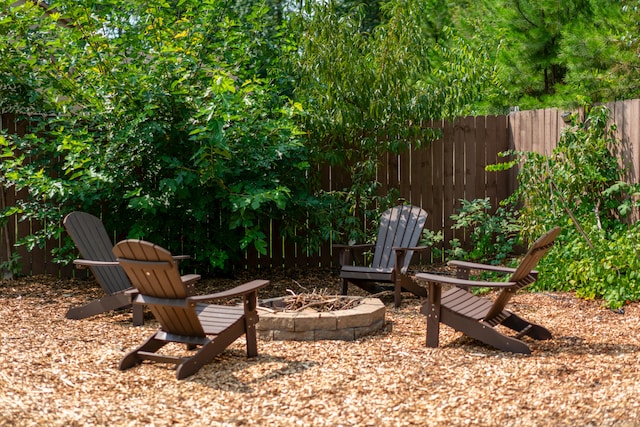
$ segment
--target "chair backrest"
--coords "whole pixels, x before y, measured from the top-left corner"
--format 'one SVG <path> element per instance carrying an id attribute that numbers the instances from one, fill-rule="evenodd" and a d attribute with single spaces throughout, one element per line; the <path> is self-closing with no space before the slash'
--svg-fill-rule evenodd
<path id="1" fill-rule="evenodd" d="M 164 331 L 185 336 L 205 336 L 202 326 L 197 316 L 195 308 L 185 300 L 189 295 L 188 289 L 183 282 L 177 265 L 170 252 L 152 243 L 141 240 L 128 239 L 117 243 L 113 249 L 113 253 L 129 278 L 133 286 L 139 291 L 143 301 L 149 308 Z"/>
<path id="2" fill-rule="evenodd" d="M 490 320 L 497 316 L 503 311 L 511 297 L 519 290 L 535 282 L 536 277 L 531 274 L 534 269 L 543 256 L 551 249 L 557 237 L 561 231 L 561 227 L 554 227 L 536 240 L 531 246 L 514 272 L 508 280 L 518 284 L 510 288 L 502 290 L 496 299 L 492 307 L 485 317 L 485 320 Z"/>
<path id="3" fill-rule="evenodd" d="M 82 212 L 72 212 L 65 217 L 63 221 L 63 225 L 84 259 L 95 261 L 103 261 L 114 262 L 116 260 L 112 251 L 113 244 L 107 233 L 106 229 L 100 219 L 88 213 Z M 99 284 L 100 284 L 107 294 L 112 294 L 121 292 L 131 287 L 129 280 L 123 269 L 117 265 L 111 266 L 91 266 L 90 269 Z"/>
<path id="4" fill-rule="evenodd" d="M 561 227 L 554 227 L 540 237 L 533 243 L 513 274 L 512 274 L 508 281 L 519 282 L 525 282 L 521 287 L 527 286 L 526 279 L 529 276 L 543 256 L 551 249 L 554 244 L 555 240 L 561 231 Z"/>
<path id="5" fill-rule="evenodd" d="M 393 251 L 393 247 L 416 247 L 419 241 L 427 219 L 427 212 L 419 207 L 407 205 L 400 205 L 387 210 L 383 213 L 380 219 L 380 225 L 378 233 L 372 267 L 377 268 L 393 268 L 395 263 L 395 257 Z M 400 268 L 405 272 L 411 261 L 413 251 L 408 251 L 405 257 L 404 265 Z"/>

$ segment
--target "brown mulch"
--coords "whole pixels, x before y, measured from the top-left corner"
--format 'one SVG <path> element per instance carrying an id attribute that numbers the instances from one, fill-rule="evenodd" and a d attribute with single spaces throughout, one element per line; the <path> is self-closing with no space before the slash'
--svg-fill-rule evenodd
<path id="1" fill-rule="evenodd" d="M 200 425 L 237 426 L 640 426 L 640 304 L 626 305 L 623 313 L 604 309 L 598 301 L 582 301 L 567 293 L 521 293 L 512 300 L 511 309 L 551 330 L 555 337 L 548 341 L 530 341 L 532 355 L 515 355 L 497 351 L 467 338 L 443 325 L 439 349 L 425 348 L 425 318 L 419 313 L 420 299 L 406 295 L 399 310 L 394 308 L 390 297 L 381 297 L 387 306 L 387 329 L 354 342 L 334 341 L 305 342 L 259 341 L 259 357 L 247 360 L 243 340 L 239 340 L 213 362 L 185 381 L 176 381 L 174 371 L 162 364 L 146 363 L 126 371 L 118 371 L 120 357 L 147 338 L 158 325 L 149 317 L 143 327 L 132 327 L 128 312 L 109 313 L 74 322 L 63 317 L 68 308 L 102 295 L 93 281 L 60 280 L 44 276 L 0 282 L 0 425 L 23 426 L 139 426 Z M 272 285 L 260 297 L 285 296 L 288 288 L 297 294 L 326 288 L 338 293 L 338 279 L 332 271 L 266 272 L 233 280 L 205 281 L 199 288 L 204 292 L 259 277 L 272 280 Z"/>

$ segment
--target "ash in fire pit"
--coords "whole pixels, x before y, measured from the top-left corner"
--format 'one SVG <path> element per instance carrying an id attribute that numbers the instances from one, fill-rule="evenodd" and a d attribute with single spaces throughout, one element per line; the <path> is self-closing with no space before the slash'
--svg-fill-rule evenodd
<path id="1" fill-rule="evenodd" d="M 328 340 L 354 340 L 383 328 L 385 324 L 385 307 L 380 299 L 337 295 L 328 295 L 324 292 L 316 293 L 296 294 L 289 290 L 292 295 L 260 301 L 259 314 L 259 322 L 256 327 L 259 338 L 267 340 L 288 340 L 305 341 Z"/>

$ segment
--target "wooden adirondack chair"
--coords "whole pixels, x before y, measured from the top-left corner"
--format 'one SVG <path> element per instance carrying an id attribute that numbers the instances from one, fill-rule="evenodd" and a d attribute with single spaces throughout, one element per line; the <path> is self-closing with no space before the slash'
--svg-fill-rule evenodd
<path id="1" fill-rule="evenodd" d="M 400 306 L 401 300 L 401 293 L 403 289 L 421 297 L 427 297 L 426 289 L 416 284 L 407 273 L 414 252 L 424 250 L 429 247 L 417 246 L 426 222 L 427 212 L 417 206 L 399 205 L 384 212 L 381 217 L 380 224 L 375 246 L 370 244 L 346 245 L 333 245 L 340 253 L 342 288 L 342 294 L 347 295 L 349 282 L 369 292 L 378 292 L 386 288 L 379 283 L 388 283 L 392 284 L 389 288 L 394 290 L 394 302 L 396 307 Z M 352 265 L 352 253 L 371 249 L 376 247 L 371 265 L 367 266 Z"/>
<path id="2" fill-rule="evenodd" d="M 255 280 L 226 291 L 200 296 L 190 296 L 187 285 L 200 278 L 199 275 L 180 276 L 176 263 L 168 251 L 151 243 L 139 240 L 125 240 L 115 245 L 113 252 L 138 292 L 134 300 L 134 304 L 146 304 L 160 324 L 161 328 L 140 346 L 126 355 L 120 362 L 120 369 L 125 370 L 145 360 L 175 364 L 177 379 L 183 379 L 195 373 L 204 365 L 208 363 L 242 335 L 246 335 L 247 356 L 252 357 L 257 356 L 257 343 L 255 325 L 258 321 L 257 306 L 257 291 L 269 283 L 265 280 Z M 195 353 L 189 357 L 180 357 L 157 353 L 158 349 L 171 342 L 184 344 Z M 205 301 L 227 299 L 242 296 L 244 300 L 243 306 L 204 304 Z"/>
<path id="3" fill-rule="evenodd" d="M 75 320 L 87 318 L 108 311 L 126 308 L 132 305 L 132 294 L 127 292 L 132 286 L 126 274 L 117 261 L 113 253 L 113 244 L 103 224 L 100 219 L 88 213 L 76 211 L 69 214 L 63 220 L 64 227 L 78 249 L 83 258 L 74 260 L 74 264 L 79 268 L 89 268 L 98 283 L 107 295 L 82 306 L 70 308 L 66 314 L 66 318 Z M 133 325 L 138 326 L 143 324 L 144 308 L 141 304 L 132 307 Z M 188 255 L 173 256 L 175 260 L 188 259 Z"/>
<path id="4" fill-rule="evenodd" d="M 72 212 L 64 218 L 63 223 L 66 230 L 74 242 L 83 258 L 75 260 L 74 264 L 80 268 L 89 268 L 99 285 L 104 289 L 106 296 L 79 307 L 74 307 L 68 310 L 66 317 L 70 319 L 82 319 L 109 311 L 128 307 L 132 304 L 131 295 L 124 292 L 131 288 L 131 284 L 126 274 L 117 262 L 112 250 L 114 246 L 99 218 L 84 212 Z M 133 325 L 141 325 L 143 321 L 143 306 L 138 306 L 133 308 Z"/>
<path id="5" fill-rule="evenodd" d="M 423 273 L 416 274 L 416 280 L 428 282 L 428 299 L 421 308 L 421 313 L 426 315 L 427 333 L 426 343 L 428 347 L 439 347 L 439 324 L 443 323 L 471 337 L 498 349 L 515 353 L 529 354 L 531 351 L 528 345 L 519 339 L 526 336 L 539 340 L 549 339 L 553 336 L 546 328 L 523 319 L 505 308 L 512 296 L 519 290 L 533 283 L 537 278 L 537 272 L 533 270 L 539 261 L 553 245 L 556 238 L 561 230 L 558 226 L 546 233 L 533 244 L 517 268 L 511 268 L 458 261 L 452 261 L 448 263 L 457 268 L 458 276 L 452 277 Z M 481 270 L 512 274 L 506 282 L 494 282 L 469 280 L 469 270 Z M 487 287 L 501 290 L 495 301 L 473 295 L 470 291 L 470 287 Z M 496 329 L 499 324 L 516 331 L 515 336 L 506 336 Z M 443 294 L 441 288 L 443 284 L 454 286 Z"/>

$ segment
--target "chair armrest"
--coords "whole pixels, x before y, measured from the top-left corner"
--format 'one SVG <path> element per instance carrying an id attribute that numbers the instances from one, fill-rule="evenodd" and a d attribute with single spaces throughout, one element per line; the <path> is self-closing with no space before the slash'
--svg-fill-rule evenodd
<path id="1" fill-rule="evenodd" d="M 95 266 L 113 266 L 118 265 L 120 264 L 116 261 L 99 261 L 93 260 L 77 259 L 73 261 L 74 265 L 79 268 L 85 268 Z"/>
<path id="2" fill-rule="evenodd" d="M 430 248 L 429 246 L 420 246 L 416 247 L 392 247 L 395 257 L 395 266 L 401 266 L 400 271 L 400 275 L 406 275 L 409 265 L 405 266 L 405 259 L 407 254 L 406 253 L 410 251 L 416 252 L 420 252 L 426 250 Z"/>
<path id="3" fill-rule="evenodd" d="M 269 284 L 271 282 L 267 280 L 256 280 L 243 284 L 228 290 L 206 295 L 194 296 L 188 297 L 187 300 L 197 302 L 210 300 L 217 299 L 222 299 L 229 298 L 246 295 L 256 291 L 261 288 Z"/>
<path id="4" fill-rule="evenodd" d="M 453 260 L 448 262 L 448 265 L 455 267 L 460 270 L 466 270 L 466 271 L 474 269 L 478 270 L 491 271 L 502 273 L 507 273 L 511 274 L 515 272 L 516 268 L 509 267 L 497 265 L 492 265 L 461 261 Z M 533 270 L 528 273 L 536 279 L 538 275 L 538 270 Z"/>
<path id="5" fill-rule="evenodd" d="M 476 263 L 464 261 L 453 260 L 446 263 L 449 265 L 457 268 L 470 270 L 471 269 L 500 272 L 507 273 L 512 273 L 516 271 L 516 268 L 507 267 L 505 266 Z"/>
<path id="6" fill-rule="evenodd" d="M 361 263 L 362 261 L 360 258 L 363 252 L 366 250 L 374 248 L 376 246 L 373 244 L 356 244 L 352 245 L 344 244 L 335 244 L 331 246 L 335 249 L 338 249 L 339 261 L 341 266 L 348 265 L 352 264 L 353 260 L 352 254 L 356 254 L 356 263 Z"/>
<path id="7" fill-rule="evenodd" d="M 116 265 L 120 264 L 116 261 L 101 261 L 93 260 L 77 259 L 72 262 L 79 268 L 85 268 L 91 266 L 104 266 Z M 187 259 L 189 259 L 192 257 L 189 255 L 178 255 L 172 257 L 176 261 Z"/>
<path id="8" fill-rule="evenodd" d="M 425 273 L 416 273 L 415 279 L 422 280 L 432 283 L 453 285 L 453 286 L 469 288 L 474 287 L 507 288 L 512 287 L 518 284 L 515 282 L 503 282 L 481 281 L 462 279 L 450 276 L 440 275 Z"/>
<path id="9" fill-rule="evenodd" d="M 181 276 L 182 283 L 186 285 L 190 285 L 196 282 L 201 279 L 201 275 L 195 274 L 189 274 L 185 275 Z"/>

